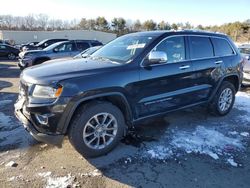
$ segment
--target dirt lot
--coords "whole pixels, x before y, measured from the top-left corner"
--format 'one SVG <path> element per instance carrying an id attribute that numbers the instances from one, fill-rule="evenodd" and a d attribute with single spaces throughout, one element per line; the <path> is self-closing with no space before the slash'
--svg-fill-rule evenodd
<path id="1" fill-rule="evenodd" d="M 129 136 L 113 151 L 105 156 L 94 159 L 85 159 L 74 150 L 66 137 L 62 148 L 58 148 L 37 142 L 24 130 L 22 126 L 13 115 L 13 105 L 18 95 L 18 85 L 20 72 L 17 66 L 17 62 L 8 62 L 1 60 L 0 65 L 0 187 L 97 187 L 193 187 L 250 187 L 250 89 L 245 88 L 237 94 L 235 106 L 230 114 L 225 117 L 215 117 L 208 115 L 205 109 L 201 107 L 194 108 L 178 112 L 172 113 L 161 119 L 157 119 L 151 122 L 147 122 L 137 128 L 137 135 Z"/>

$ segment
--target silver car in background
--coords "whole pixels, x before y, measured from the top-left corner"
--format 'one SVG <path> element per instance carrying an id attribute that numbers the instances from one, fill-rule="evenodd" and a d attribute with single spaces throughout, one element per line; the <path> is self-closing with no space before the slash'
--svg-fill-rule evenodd
<path id="1" fill-rule="evenodd" d="M 242 55 L 245 59 L 245 64 L 243 70 L 243 80 L 242 84 L 246 86 L 249 86 L 250 84 L 250 44 L 245 44 L 240 46 L 239 45 L 239 50 Z"/>

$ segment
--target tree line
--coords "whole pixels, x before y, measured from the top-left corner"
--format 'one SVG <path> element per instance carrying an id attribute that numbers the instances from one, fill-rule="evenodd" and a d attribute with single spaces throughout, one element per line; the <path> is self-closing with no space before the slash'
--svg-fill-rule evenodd
<path id="1" fill-rule="evenodd" d="M 82 18 L 78 20 L 76 19 L 71 20 L 51 19 L 48 15 L 44 14 L 30 14 L 25 16 L 0 15 L 0 30 L 8 30 L 43 31 L 66 30 L 77 30 L 81 29 L 86 30 L 93 30 L 109 32 L 115 33 L 119 36 L 128 33 L 140 31 L 159 30 L 170 30 L 187 29 L 191 29 L 206 30 L 216 32 L 221 32 L 226 34 L 232 37 L 234 41 L 240 42 L 245 41 L 243 42 L 250 41 L 250 19 L 243 22 L 239 22 L 229 23 L 218 26 L 205 26 L 201 25 L 195 26 L 191 25 L 189 22 L 185 23 L 170 23 L 166 21 L 156 22 L 153 19 L 142 22 L 139 20 L 132 21 L 130 20 L 126 20 L 121 17 L 113 18 L 110 22 L 104 17 L 98 17 L 95 19 L 90 19 Z"/>

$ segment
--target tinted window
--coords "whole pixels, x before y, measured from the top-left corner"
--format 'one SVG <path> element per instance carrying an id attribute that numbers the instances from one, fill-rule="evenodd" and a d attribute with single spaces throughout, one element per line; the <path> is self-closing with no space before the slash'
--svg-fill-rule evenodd
<path id="1" fill-rule="evenodd" d="M 217 56 L 221 56 L 230 55 L 234 54 L 234 52 L 230 45 L 226 40 L 217 38 L 211 38 L 214 46 L 215 54 Z"/>
<path id="2" fill-rule="evenodd" d="M 91 46 L 86 42 L 77 42 L 76 45 L 77 45 L 77 49 L 80 51 L 82 51 L 87 49 Z"/>
<path id="3" fill-rule="evenodd" d="M 2 45 L 0 45 L 0 49 L 6 49 L 6 46 Z"/>
<path id="4" fill-rule="evenodd" d="M 169 63 L 176 62 L 180 61 L 185 60 L 185 46 L 184 37 L 172 37 L 163 41 L 157 46 L 153 49 L 156 51 L 162 51 L 166 53 L 167 55 L 168 60 L 167 62 Z"/>
<path id="5" fill-rule="evenodd" d="M 94 46 L 101 46 L 103 44 L 99 42 L 92 42 L 91 45 Z"/>
<path id="6" fill-rule="evenodd" d="M 213 47 L 211 42 L 209 38 L 207 37 L 200 37 L 193 36 L 189 37 L 190 41 L 190 45 L 191 49 L 190 50 L 191 54 L 190 54 L 192 59 L 206 58 L 213 57 Z"/>

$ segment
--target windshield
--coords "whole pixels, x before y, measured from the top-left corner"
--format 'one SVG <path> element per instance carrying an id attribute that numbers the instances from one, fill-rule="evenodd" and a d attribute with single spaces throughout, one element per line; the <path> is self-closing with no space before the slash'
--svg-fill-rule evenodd
<path id="1" fill-rule="evenodd" d="M 65 42 L 66 41 L 62 42 L 57 42 L 43 49 L 46 51 L 52 50 L 53 49 L 61 44 Z"/>
<path id="2" fill-rule="evenodd" d="M 34 46 L 39 46 L 43 44 L 43 43 L 47 41 L 47 39 L 43 40 Z"/>
<path id="3" fill-rule="evenodd" d="M 239 48 L 240 52 L 241 53 L 245 54 L 249 54 L 250 56 L 250 48 Z"/>
<path id="4" fill-rule="evenodd" d="M 144 48 L 154 39 L 154 37 L 148 36 L 125 35 L 114 40 L 104 46 L 91 55 L 91 57 L 97 57 L 107 59 L 121 63 L 125 63 L 129 61 L 135 57 L 140 53 L 141 53 Z"/>
<path id="5" fill-rule="evenodd" d="M 96 47 L 91 47 L 85 50 L 79 54 L 74 57 L 75 58 L 85 58 L 92 54 L 100 48 L 102 46 L 94 46 Z"/>

